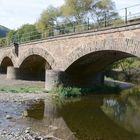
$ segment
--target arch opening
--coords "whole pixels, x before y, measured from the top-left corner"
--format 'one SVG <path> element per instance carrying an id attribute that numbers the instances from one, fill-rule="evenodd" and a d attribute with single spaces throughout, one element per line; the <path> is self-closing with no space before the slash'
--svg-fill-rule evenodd
<path id="1" fill-rule="evenodd" d="M 0 67 L 0 71 L 2 74 L 6 74 L 7 72 L 7 67 L 9 66 L 13 66 L 13 62 L 12 61 L 9 57 L 5 57 L 2 61 Z"/>
<path id="2" fill-rule="evenodd" d="M 135 57 L 134 55 L 127 53 L 119 51 L 113 50 L 104 50 L 102 51 L 98 51 L 87 54 L 81 57 L 74 62 L 67 68 L 65 72 L 68 74 L 71 80 L 72 85 L 76 86 L 77 87 L 93 87 L 93 85 L 101 84 L 104 83 L 104 75 L 103 73 L 106 68 L 110 65 L 119 60 L 130 57 Z"/>
<path id="3" fill-rule="evenodd" d="M 45 70 L 47 69 L 51 69 L 51 66 L 49 64 L 42 56 L 38 55 L 30 55 L 32 56 L 28 56 L 22 63 L 19 68 L 20 72 L 20 79 L 26 80 L 41 81 L 45 81 Z"/>

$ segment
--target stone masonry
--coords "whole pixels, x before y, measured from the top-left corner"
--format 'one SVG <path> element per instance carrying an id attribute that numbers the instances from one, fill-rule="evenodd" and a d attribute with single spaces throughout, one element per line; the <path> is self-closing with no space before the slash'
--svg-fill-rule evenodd
<path id="1" fill-rule="evenodd" d="M 94 73 L 99 71 L 105 67 L 113 62 L 123 58 L 137 56 L 135 57 L 140 57 L 140 23 L 124 26 L 108 28 L 97 30 L 90 30 L 85 32 L 72 34 L 67 34 L 35 42 L 24 44 L 19 44 L 18 56 L 16 55 L 14 46 L 9 47 L 0 49 L 0 64 L 2 65 L 4 59 L 9 58 L 13 65 L 13 68 L 20 68 L 23 63 L 28 58 L 33 55 L 41 56 L 46 62 L 49 67 L 45 67 L 45 70 L 51 70 L 60 72 L 64 72 L 68 71 L 68 73 L 74 73 L 74 68 L 80 68 L 81 64 L 89 69 L 84 69 L 87 73 L 82 74 L 86 76 L 89 71 L 93 70 L 94 63 L 96 67 L 94 67 Z M 100 66 L 101 62 L 105 66 Z M 12 65 L 7 64 L 6 67 L 10 66 Z M 73 66 L 73 72 L 70 72 Z M 94 59 L 94 62 L 90 62 Z M 98 63 L 100 59 L 100 63 Z M 57 75 L 55 72 L 55 76 Z M 79 71 L 76 72 L 79 73 Z M 106 56 L 106 61 L 105 59 Z M 98 58 L 103 58 L 101 59 Z"/>

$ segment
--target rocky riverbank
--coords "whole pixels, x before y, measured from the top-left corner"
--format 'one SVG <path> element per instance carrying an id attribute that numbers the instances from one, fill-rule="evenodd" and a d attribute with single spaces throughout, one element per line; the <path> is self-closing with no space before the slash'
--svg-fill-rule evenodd
<path id="1" fill-rule="evenodd" d="M 29 106 L 33 104 L 36 104 L 42 100 L 48 101 L 48 102 L 52 99 L 50 98 L 52 97 L 45 93 L 36 94 L 32 93 L 0 93 L 0 107 L 1 105 L 0 112 L 0 140 L 61 140 L 62 138 L 57 137 L 58 135 L 62 135 L 61 134 L 57 134 L 55 137 L 53 132 L 57 129 L 59 129 L 58 127 L 49 125 L 46 124 L 46 128 L 44 129 L 45 134 L 38 132 L 40 131 L 34 131 L 28 124 L 24 125 L 25 122 L 31 123 L 37 121 L 39 120 L 37 120 L 28 118 L 25 109 L 28 105 Z M 32 109 L 33 113 L 36 111 Z M 41 126 L 37 126 L 35 127 L 39 127 Z M 73 139 L 72 137 L 69 139 Z M 61 121 L 60 119 L 59 124 Z M 37 113 L 40 114 L 40 112 Z M 27 120 L 29 121 L 24 121 Z M 50 130 L 51 127 L 51 132 Z M 47 130 L 46 132 L 45 129 Z"/>
<path id="2" fill-rule="evenodd" d="M 40 135 L 40 134 L 33 131 L 32 130 L 29 126 L 28 128 L 25 128 L 21 130 L 20 129 L 15 132 L 11 131 L 7 129 L 0 129 L 0 140 L 60 140 L 59 138 L 55 137 L 54 136 L 49 134 L 45 136 Z"/>

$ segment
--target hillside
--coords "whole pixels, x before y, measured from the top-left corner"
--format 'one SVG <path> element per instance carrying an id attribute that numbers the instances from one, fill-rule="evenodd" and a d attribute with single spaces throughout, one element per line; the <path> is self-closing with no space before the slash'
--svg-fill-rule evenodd
<path id="1" fill-rule="evenodd" d="M 11 30 L 1 25 L 0 26 L 0 38 L 3 37 L 5 37 L 7 33 L 8 32 Z"/>

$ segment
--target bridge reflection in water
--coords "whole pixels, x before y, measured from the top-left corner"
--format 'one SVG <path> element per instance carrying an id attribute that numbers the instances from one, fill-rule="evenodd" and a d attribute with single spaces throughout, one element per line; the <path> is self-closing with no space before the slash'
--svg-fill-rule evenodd
<path id="1" fill-rule="evenodd" d="M 140 140 L 140 131 L 139 123 L 140 125 L 139 111 L 135 110 L 140 101 L 130 98 L 129 97 L 128 103 L 135 103 L 136 107 L 130 104 L 125 104 L 122 97 L 110 95 L 106 96 L 102 95 L 94 95 L 94 97 L 88 96 L 90 97 L 85 97 L 73 100 L 52 100 L 50 99 L 46 101 L 41 101 L 33 103 L 30 102 L 27 107 L 27 117 L 19 121 L 17 125 L 23 125 L 27 127 L 32 127 L 32 129 L 43 134 L 51 134 L 59 138 L 66 140 L 71 140 L 75 139 L 84 140 L 96 139 L 111 140 Z"/>

